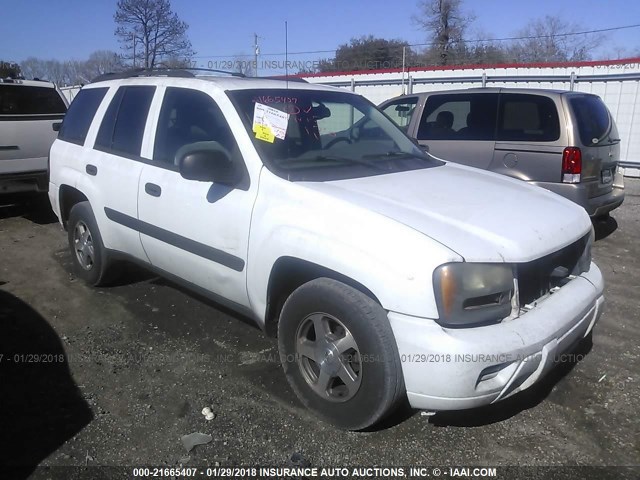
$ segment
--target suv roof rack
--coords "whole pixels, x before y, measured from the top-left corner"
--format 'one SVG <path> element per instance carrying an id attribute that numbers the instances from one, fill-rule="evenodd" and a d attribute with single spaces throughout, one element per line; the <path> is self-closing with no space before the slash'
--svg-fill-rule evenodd
<path id="1" fill-rule="evenodd" d="M 284 75 L 279 75 L 275 76 L 261 77 L 260 78 L 272 80 L 279 80 L 292 82 L 305 83 L 310 83 L 305 79 L 300 77 L 294 76 L 288 75 L 290 76 Z"/>
<path id="2" fill-rule="evenodd" d="M 18 78 L 6 77 L 4 78 L 0 78 L 0 83 L 21 83 L 26 79 L 22 78 Z"/>
<path id="3" fill-rule="evenodd" d="M 111 72 L 100 75 L 92 79 L 91 83 L 110 80 L 131 78 L 138 77 L 146 77 L 163 76 L 172 77 L 193 78 L 196 76 L 190 71 L 202 71 L 226 74 L 239 77 L 245 77 L 245 75 L 239 72 L 233 72 L 222 70 L 201 68 L 197 68 L 163 68 L 143 69 L 145 68 L 132 69 L 120 72 Z"/>

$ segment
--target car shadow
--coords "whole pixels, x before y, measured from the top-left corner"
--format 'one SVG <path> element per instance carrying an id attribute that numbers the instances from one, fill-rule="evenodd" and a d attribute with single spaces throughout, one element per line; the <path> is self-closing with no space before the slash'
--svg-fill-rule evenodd
<path id="1" fill-rule="evenodd" d="M 0 462 L 4 473 L 9 471 L 6 478 L 19 479 L 27 478 L 44 459 L 79 432 L 92 421 L 93 415 L 89 406 L 83 398 L 70 373 L 66 354 L 61 341 L 55 331 L 41 315 L 26 303 L 8 292 L 0 290 Z"/>
<path id="2" fill-rule="evenodd" d="M 476 427 L 488 425 L 506 420 L 524 411 L 535 407 L 548 397 L 556 385 L 571 372 L 581 359 L 591 351 L 593 345 L 592 340 L 592 335 L 590 334 L 580 342 L 564 356 L 567 360 L 558 364 L 541 380 L 529 388 L 504 400 L 494 404 L 471 409 L 455 411 L 440 411 L 430 418 L 430 423 L 436 426 Z"/>
<path id="3" fill-rule="evenodd" d="M 218 302 L 214 299 L 207 296 L 202 293 L 197 292 L 171 280 L 161 276 L 157 276 L 151 283 L 158 286 L 163 286 L 171 288 L 205 305 L 233 318 L 257 331 L 262 331 L 260 327 L 254 319 L 221 303 Z"/>
<path id="4" fill-rule="evenodd" d="M 16 217 L 22 217 L 34 223 L 41 225 L 56 223 L 58 220 L 52 209 L 47 194 L 39 194 L 35 195 L 20 195 L 0 196 L 0 219 Z"/>
<path id="5" fill-rule="evenodd" d="M 600 219 L 593 219 L 593 225 L 595 232 L 595 240 L 598 241 L 608 237 L 610 235 L 618 228 L 618 224 L 616 220 L 610 216 Z"/>

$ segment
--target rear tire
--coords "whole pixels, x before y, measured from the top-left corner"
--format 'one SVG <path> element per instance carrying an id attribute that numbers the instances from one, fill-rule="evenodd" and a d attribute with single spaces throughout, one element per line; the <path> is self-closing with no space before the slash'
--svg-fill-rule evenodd
<path id="1" fill-rule="evenodd" d="M 85 201 L 76 204 L 71 209 L 67 225 L 69 246 L 75 273 L 88 284 L 95 287 L 105 285 L 113 279 L 115 271 L 110 262 L 89 202 Z"/>
<path id="2" fill-rule="evenodd" d="M 327 278 L 319 278 L 303 285 L 294 291 L 285 302 L 278 326 L 279 348 L 284 371 L 293 390 L 304 405 L 322 418 L 343 429 L 358 430 L 369 428 L 391 413 L 406 395 L 399 354 L 393 333 L 384 309 L 373 300 L 361 292 L 343 283 Z"/>

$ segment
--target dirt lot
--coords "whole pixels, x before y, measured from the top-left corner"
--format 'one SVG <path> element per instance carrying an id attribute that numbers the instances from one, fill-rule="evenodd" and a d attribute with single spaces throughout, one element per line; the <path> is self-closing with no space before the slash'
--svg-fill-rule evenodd
<path id="1" fill-rule="evenodd" d="M 640 392 L 640 181 L 628 179 L 625 204 L 606 222 L 598 223 L 594 256 L 606 279 L 606 310 L 593 335 L 593 345 L 582 344 L 575 361 L 560 365 L 541 386 L 493 407 L 431 417 L 404 411 L 375 431 L 363 433 L 344 433 L 317 420 L 302 407 L 289 388 L 277 360 L 276 340 L 265 337 L 251 322 L 147 273 L 133 269 L 120 286 L 91 290 L 73 276 L 65 235 L 45 204 L 0 206 L 0 465 L 28 465 L 27 473 L 37 465 L 234 465 L 280 465 L 308 463 L 312 465 L 640 465 L 640 441 L 638 415 Z M 213 441 L 186 453 L 180 438 L 195 431 L 213 435 Z M 207 423 L 200 411 L 210 405 L 216 417 Z M 40 469 L 32 477 L 42 478 Z"/>

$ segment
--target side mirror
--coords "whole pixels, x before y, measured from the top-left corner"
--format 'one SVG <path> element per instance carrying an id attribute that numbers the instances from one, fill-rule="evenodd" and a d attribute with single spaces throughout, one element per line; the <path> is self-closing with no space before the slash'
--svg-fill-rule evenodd
<path id="1" fill-rule="evenodd" d="M 181 176 L 186 179 L 191 180 L 207 182 L 213 182 L 226 185 L 233 186 L 239 183 L 242 177 L 242 172 L 233 162 L 229 153 L 220 143 L 213 141 L 208 142 L 198 142 L 181 147 L 176 154 L 176 162 L 178 165 Z"/>
<path id="2" fill-rule="evenodd" d="M 52 124 L 52 127 L 53 131 L 58 132 L 59 132 L 62 126 L 62 122 L 56 122 Z"/>

